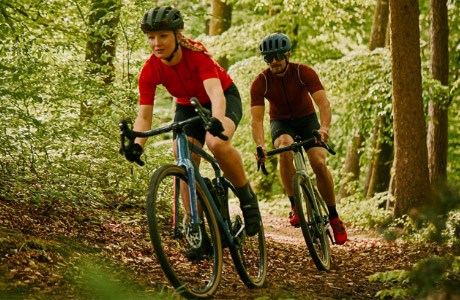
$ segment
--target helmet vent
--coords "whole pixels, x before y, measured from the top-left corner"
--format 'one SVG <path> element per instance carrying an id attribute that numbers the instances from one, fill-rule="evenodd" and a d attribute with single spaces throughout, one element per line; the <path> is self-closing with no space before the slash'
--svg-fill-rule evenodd
<path id="1" fill-rule="evenodd" d="M 290 51 L 291 46 L 291 42 L 288 36 L 282 33 L 274 33 L 264 37 L 264 38 L 261 43 L 259 49 L 260 47 L 261 54 L 266 55 L 264 54 L 277 53 L 285 53 L 289 51 Z"/>

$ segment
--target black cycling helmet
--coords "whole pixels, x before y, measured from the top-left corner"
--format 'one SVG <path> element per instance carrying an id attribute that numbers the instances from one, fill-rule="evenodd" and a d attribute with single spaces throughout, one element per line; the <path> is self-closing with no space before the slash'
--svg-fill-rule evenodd
<path id="1" fill-rule="evenodd" d="M 144 33 L 153 31 L 162 30 L 171 30 L 175 31 L 184 28 L 184 23 L 179 10 L 176 9 L 169 6 L 165 6 L 163 7 L 151 8 L 143 16 L 141 24 L 141 28 Z"/>
<path id="2" fill-rule="evenodd" d="M 275 53 L 283 53 L 289 52 L 289 51 L 291 47 L 291 42 L 288 36 L 282 33 L 274 33 L 264 37 L 260 45 L 260 51 L 262 55 L 270 54 Z"/>

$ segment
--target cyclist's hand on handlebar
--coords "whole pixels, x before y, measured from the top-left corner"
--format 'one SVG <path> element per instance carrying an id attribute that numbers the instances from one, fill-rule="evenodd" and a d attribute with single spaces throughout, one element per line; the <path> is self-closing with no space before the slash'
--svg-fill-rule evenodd
<path id="1" fill-rule="evenodd" d="M 216 136 L 223 140 L 227 141 L 228 140 L 228 136 L 227 136 L 222 132 L 224 132 L 224 128 L 220 120 L 214 117 L 211 117 L 211 112 L 200 104 L 197 98 L 194 97 L 190 99 L 190 101 L 195 108 L 195 110 L 200 117 L 204 123 L 204 126 L 205 130 L 212 134 L 214 136 Z"/>
<path id="2" fill-rule="evenodd" d="M 329 137 L 327 133 L 327 132 L 324 131 L 320 129 L 321 130 L 313 130 L 313 134 L 316 139 L 316 143 L 319 144 L 327 150 L 332 154 L 335 155 L 336 153 L 327 143 L 327 141 Z"/>
<path id="3" fill-rule="evenodd" d="M 127 160 L 131 162 L 135 162 L 142 166 L 144 164 L 140 159 L 141 154 L 142 156 L 143 150 L 143 149 L 141 145 L 137 143 L 130 143 L 125 147 L 124 152 L 124 154 Z"/>
<path id="4" fill-rule="evenodd" d="M 206 128 L 205 129 L 214 136 L 219 136 L 224 132 L 224 128 L 220 120 L 214 117 L 211 117 L 209 120 L 208 124 L 206 124 Z"/>
<path id="5" fill-rule="evenodd" d="M 258 146 L 256 150 L 256 155 L 258 167 L 257 169 L 259 172 L 260 168 L 264 174 L 268 176 L 268 172 L 265 167 L 265 161 L 267 154 L 266 148 L 262 146 Z"/>
<path id="6" fill-rule="evenodd" d="M 265 147 L 266 146 L 257 146 L 257 147 L 255 155 L 257 161 L 261 163 L 264 163 L 266 159 L 267 155 L 267 151 Z"/>
<path id="7" fill-rule="evenodd" d="M 328 132 L 325 130 L 320 128 L 318 131 L 320 135 L 320 137 L 319 141 L 324 141 L 326 143 L 328 142 L 329 138 Z M 318 137 L 317 138 L 318 140 Z"/>

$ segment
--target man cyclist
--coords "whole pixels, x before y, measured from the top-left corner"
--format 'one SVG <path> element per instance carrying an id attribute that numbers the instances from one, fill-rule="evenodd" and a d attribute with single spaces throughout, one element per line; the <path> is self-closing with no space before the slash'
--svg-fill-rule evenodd
<path id="1" fill-rule="evenodd" d="M 242 159 L 237 149 L 230 143 L 242 116 L 242 105 L 239 91 L 231 78 L 227 73 L 210 55 L 202 44 L 185 37 L 182 32 L 184 24 L 181 14 L 177 9 L 167 6 L 149 9 L 144 15 L 140 25 L 141 29 L 145 34 L 152 54 L 144 65 L 139 77 L 139 87 L 140 97 L 138 114 L 133 126 L 133 130 L 138 131 L 151 130 L 156 87 L 162 84 L 176 100 L 176 106 L 174 121 L 182 121 L 197 115 L 189 100 L 195 96 L 201 104 L 212 112 L 213 130 L 224 129 L 223 133 L 228 137 L 227 142 L 205 131 L 204 126 L 187 126 L 185 131 L 191 141 L 201 147 L 206 143 L 208 148 L 216 158 L 226 177 L 236 188 L 236 195 L 240 200 L 240 205 L 244 216 L 247 234 L 251 236 L 256 234 L 260 228 L 261 218 L 257 198 L 251 189 L 243 167 Z M 142 153 L 146 138 L 137 138 L 134 145 L 126 149 L 125 156 L 130 161 L 136 161 Z M 188 256 L 192 259 L 198 258 L 204 253 L 209 251 L 209 244 L 204 239 L 203 249 L 191 249 Z M 190 210 L 188 201 L 183 201 L 186 209 Z M 188 198 L 188 193 L 182 193 L 182 199 Z M 195 154 L 194 159 L 199 165 L 199 159 Z"/>
<path id="2" fill-rule="evenodd" d="M 269 111 L 272 143 L 275 148 L 285 147 L 293 143 L 296 136 L 306 139 L 313 137 L 312 130 L 317 129 L 326 143 L 329 138 L 329 132 L 332 114 L 330 104 L 318 75 L 310 66 L 289 62 L 291 45 L 290 39 L 284 33 L 273 33 L 263 38 L 259 48 L 268 67 L 259 74 L 252 83 L 250 91 L 251 99 L 251 118 L 252 136 L 257 146 L 261 146 L 266 153 L 263 124 L 266 98 L 269 103 Z M 329 211 L 329 217 L 336 244 L 344 244 L 347 239 L 347 234 L 344 226 L 337 213 L 333 181 L 331 174 L 326 163 L 326 149 L 319 147 L 315 147 L 308 150 L 307 155 L 316 177 L 318 189 L 325 200 Z M 292 226 L 298 226 L 299 222 L 294 200 L 293 188 L 291 182 L 295 169 L 292 151 L 280 153 L 280 171 L 282 182 L 291 204 L 291 211 L 289 215 L 289 221 Z M 317 117 L 313 100 L 319 109 L 320 123 Z"/>

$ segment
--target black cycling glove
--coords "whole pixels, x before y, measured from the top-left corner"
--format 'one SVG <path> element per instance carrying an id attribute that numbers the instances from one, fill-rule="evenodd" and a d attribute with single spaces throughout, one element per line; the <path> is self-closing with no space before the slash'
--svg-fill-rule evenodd
<path id="1" fill-rule="evenodd" d="M 142 155 L 143 151 L 143 150 L 142 146 L 137 143 L 131 143 L 126 146 L 124 150 L 124 154 L 127 160 L 131 162 L 136 162 L 140 160 L 140 156 Z"/>
<path id="2" fill-rule="evenodd" d="M 224 130 L 224 128 L 220 120 L 214 117 L 211 117 L 209 122 L 206 127 L 206 130 L 214 136 L 219 136 Z"/>

